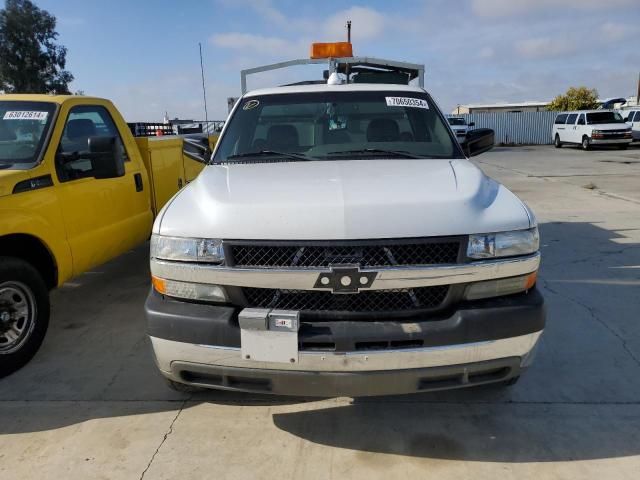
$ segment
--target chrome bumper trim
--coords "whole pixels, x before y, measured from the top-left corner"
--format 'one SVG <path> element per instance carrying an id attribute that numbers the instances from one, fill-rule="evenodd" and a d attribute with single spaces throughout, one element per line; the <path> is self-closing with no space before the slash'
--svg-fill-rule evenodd
<path id="1" fill-rule="evenodd" d="M 464 364 L 509 357 L 521 357 L 523 365 L 537 343 L 542 331 L 525 335 L 492 341 L 426 348 L 339 353 L 329 352 L 300 352 L 297 364 L 255 361 L 242 359 L 240 348 L 233 348 L 191 344 L 150 337 L 158 367 L 168 375 L 171 371 L 171 363 L 176 361 L 223 367 L 249 368 L 271 370 L 305 371 L 312 372 L 346 372 L 395 370 Z"/>
<path id="2" fill-rule="evenodd" d="M 603 144 L 601 145 L 612 144 L 629 144 L 633 142 L 633 138 L 618 138 L 614 139 L 610 138 L 604 138 L 602 139 L 592 139 L 591 138 L 590 143 L 594 145 L 598 145 Z"/>
<path id="3" fill-rule="evenodd" d="M 456 284 L 481 281 L 527 274 L 539 269 L 540 254 L 536 253 L 522 257 L 481 261 L 465 264 L 442 265 L 411 267 L 385 267 L 374 269 L 361 269 L 362 273 L 377 272 L 376 278 L 368 290 L 379 290 Z M 209 284 L 263 288 L 274 288 L 298 290 L 324 290 L 321 288 L 314 288 L 320 274 L 330 272 L 330 269 L 256 269 L 225 267 L 166 261 L 151 259 L 151 273 L 155 276 L 172 280 Z"/>

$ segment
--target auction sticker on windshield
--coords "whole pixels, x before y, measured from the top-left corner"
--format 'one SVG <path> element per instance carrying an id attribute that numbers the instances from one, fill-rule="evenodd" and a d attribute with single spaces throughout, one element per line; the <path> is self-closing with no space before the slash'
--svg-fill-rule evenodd
<path id="1" fill-rule="evenodd" d="M 385 97 L 387 106 L 392 106 L 409 107 L 429 109 L 428 102 L 422 99 L 407 97 Z"/>
<path id="2" fill-rule="evenodd" d="M 49 112 L 43 111 L 7 111 L 4 115 L 3 120 L 46 120 Z"/>

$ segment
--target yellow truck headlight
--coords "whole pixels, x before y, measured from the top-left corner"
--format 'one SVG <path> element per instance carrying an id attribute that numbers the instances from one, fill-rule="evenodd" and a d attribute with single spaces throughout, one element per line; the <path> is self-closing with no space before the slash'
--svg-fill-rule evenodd
<path id="1" fill-rule="evenodd" d="M 173 237 L 154 234 L 151 238 L 150 253 L 150 257 L 163 260 L 194 262 L 201 262 L 219 264 L 223 263 L 224 259 L 224 251 L 222 241 L 218 239 Z"/>
<path id="2" fill-rule="evenodd" d="M 478 234 L 470 235 L 467 250 L 467 257 L 474 259 L 485 259 L 523 255 L 534 253 L 538 251 L 539 247 L 539 236 L 537 227 L 529 229 L 485 234 Z"/>

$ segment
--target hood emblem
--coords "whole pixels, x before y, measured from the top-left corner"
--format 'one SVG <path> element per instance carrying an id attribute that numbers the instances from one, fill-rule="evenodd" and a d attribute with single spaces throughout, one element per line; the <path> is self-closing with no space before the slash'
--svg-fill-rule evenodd
<path id="1" fill-rule="evenodd" d="M 324 272 L 319 275 L 315 283 L 314 288 L 324 290 L 328 290 L 336 294 L 351 294 L 358 293 L 362 290 L 371 288 L 378 272 L 361 271 L 359 267 L 332 267 L 329 272 Z"/>

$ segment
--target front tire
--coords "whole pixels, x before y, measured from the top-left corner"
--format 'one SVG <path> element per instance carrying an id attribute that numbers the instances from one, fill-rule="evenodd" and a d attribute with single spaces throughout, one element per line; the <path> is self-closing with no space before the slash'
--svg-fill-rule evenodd
<path id="1" fill-rule="evenodd" d="M 585 136 L 583 136 L 581 145 L 583 150 L 589 150 L 591 147 L 589 137 Z"/>
<path id="2" fill-rule="evenodd" d="M 31 360 L 42 344 L 48 327 L 50 310 L 48 291 L 44 281 L 36 269 L 26 261 L 12 257 L 0 257 L 0 378 L 7 376 L 19 369 Z"/>
<path id="3" fill-rule="evenodd" d="M 560 148 L 562 147 L 562 143 L 558 134 L 556 134 L 554 140 L 554 147 L 556 148 Z"/>

